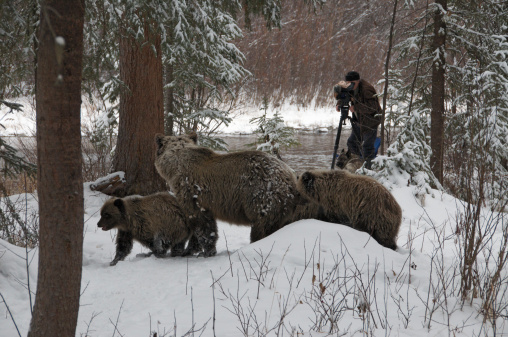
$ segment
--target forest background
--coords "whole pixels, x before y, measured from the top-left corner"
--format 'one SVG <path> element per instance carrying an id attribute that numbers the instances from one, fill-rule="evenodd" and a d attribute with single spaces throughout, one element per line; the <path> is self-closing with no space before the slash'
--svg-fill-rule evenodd
<path id="1" fill-rule="evenodd" d="M 428 191 L 432 188 L 443 189 L 477 207 L 484 206 L 503 212 L 507 204 L 508 76 L 508 4 L 497 1 L 390 1 L 382 2 L 244 0 L 240 1 L 125 1 L 3 1 L 0 25 L 0 101 L 14 112 L 22 108 L 14 100 L 21 96 L 35 97 L 37 116 L 37 153 L 22 155 L 2 138 L 3 179 L 1 192 L 6 196 L 20 191 L 10 190 L 16 186 L 32 190 L 37 185 L 40 203 L 39 233 L 41 258 L 32 332 L 42 328 L 43 314 L 55 309 L 44 289 L 61 288 L 67 314 L 77 313 L 79 288 L 83 215 L 83 175 L 93 171 L 88 181 L 114 171 L 125 171 L 125 180 L 115 194 L 146 194 L 164 189 L 164 184 L 153 168 L 153 134 L 161 132 L 168 134 L 198 131 L 204 145 L 223 150 L 224 144 L 212 134 L 218 126 L 230 122 L 231 112 L 243 104 L 277 107 L 286 101 L 301 106 L 329 105 L 331 88 L 349 70 L 355 69 L 376 85 L 382 101 L 384 120 L 381 129 L 383 155 L 376 160 L 372 171 L 362 170 L 384 182 L 405 173 L 407 183 Z M 83 129 L 80 120 L 81 99 L 97 109 L 99 116 L 91 128 Z M 62 262 L 47 258 L 51 251 L 62 251 L 68 241 L 74 242 L 71 257 Z M 65 329 L 58 320 L 43 328 L 52 331 L 71 331 L 76 318 L 65 317 Z M 63 262 L 73 277 L 60 286 L 53 283 Z M 60 210 L 54 202 L 63 198 L 70 200 L 66 208 Z M 24 227 L 21 243 L 27 245 L 30 231 Z M 90 171 L 90 164 L 102 163 L 101 169 Z M 86 157 L 86 149 L 93 151 L 93 155 Z"/>

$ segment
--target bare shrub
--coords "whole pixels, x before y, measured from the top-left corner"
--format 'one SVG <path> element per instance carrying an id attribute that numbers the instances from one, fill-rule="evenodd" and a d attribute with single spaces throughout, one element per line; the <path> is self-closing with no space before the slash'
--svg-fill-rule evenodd
<path id="1" fill-rule="evenodd" d="M 29 211 L 27 204 L 27 194 L 9 197 L 6 187 L 0 181 L 0 237 L 10 243 L 17 246 L 24 247 L 33 248 L 38 245 L 38 213 L 33 210 Z"/>
<path id="2" fill-rule="evenodd" d="M 116 144 L 117 132 L 117 128 L 116 107 L 108 107 L 105 100 L 98 94 L 96 97 L 86 102 L 86 122 L 82 123 L 82 133 L 83 177 L 84 181 L 93 181 L 110 173 L 112 168 L 112 156 Z"/>

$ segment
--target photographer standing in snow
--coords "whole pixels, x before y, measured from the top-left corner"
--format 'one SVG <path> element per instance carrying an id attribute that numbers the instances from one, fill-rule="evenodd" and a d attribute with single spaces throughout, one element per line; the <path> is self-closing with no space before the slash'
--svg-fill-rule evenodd
<path id="1" fill-rule="evenodd" d="M 353 89 L 350 92 L 351 100 L 349 109 L 352 113 L 351 123 L 352 125 L 352 132 L 347 141 L 348 150 L 353 154 L 359 155 L 366 161 L 365 166 L 367 169 L 371 169 L 371 161 L 375 156 L 375 142 L 377 135 L 377 128 L 381 121 L 381 107 L 374 87 L 369 83 L 360 77 L 359 73 L 355 71 L 349 71 L 345 77 L 346 82 L 354 83 Z M 335 108 L 340 112 L 340 105 Z"/>

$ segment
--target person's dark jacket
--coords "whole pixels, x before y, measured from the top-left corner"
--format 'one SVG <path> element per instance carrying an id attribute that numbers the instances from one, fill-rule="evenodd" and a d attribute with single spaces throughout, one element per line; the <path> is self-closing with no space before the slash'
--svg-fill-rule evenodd
<path id="1" fill-rule="evenodd" d="M 354 93 L 351 100 L 354 106 L 355 113 L 353 113 L 352 122 L 357 123 L 360 127 L 361 133 L 371 131 L 377 128 L 381 121 L 381 108 L 375 89 L 371 84 L 361 78 L 357 89 Z"/>

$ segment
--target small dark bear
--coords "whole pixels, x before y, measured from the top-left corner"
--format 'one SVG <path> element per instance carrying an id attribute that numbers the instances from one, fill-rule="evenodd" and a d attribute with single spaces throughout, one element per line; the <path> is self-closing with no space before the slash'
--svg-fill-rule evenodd
<path id="1" fill-rule="evenodd" d="M 166 192 L 162 192 L 146 196 L 131 196 L 123 198 L 114 198 L 106 201 L 101 209 L 101 217 L 98 223 L 98 227 L 105 231 L 116 228 L 118 231 L 116 241 L 116 256 L 110 264 L 112 266 L 123 260 L 131 252 L 134 239 L 152 251 L 148 256 L 153 254 L 157 257 L 165 257 L 167 250 L 171 249 L 170 256 L 181 256 L 185 254 L 184 250 L 186 241 L 190 238 L 193 233 L 186 219 L 185 214 L 178 203 L 175 197 Z"/>
<path id="2" fill-rule="evenodd" d="M 347 152 L 343 149 L 342 149 L 340 154 L 337 159 L 337 167 L 341 169 L 343 169 L 351 173 L 355 173 L 358 169 L 362 167 L 364 163 L 364 160 L 360 158 L 360 156 L 353 154 L 348 150 Z"/>
<path id="3" fill-rule="evenodd" d="M 354 228 L 368 233 L 379 243 L 385 247 L 396 250 L 396 240 L 402 219 L 402 211 L 396 200 L 384 186 L 374 179 L 366 176 L 355 175 L 343 170 L 315 170 L 306 172 L 298 178 L 297 187 L 303 195 L 323 207 L 324 211 L 335 214 L 337 218 L 348 218 L 347 224 Z"/>
<path id="4" fill-rule="evenodd" d="M 196 235 L 202 247 L 215 248 L 217 227 L 209 224 L 211 219 L 219 219 L 233 224 L 251 226 L 251 243 L 259 240 L 271 234 L 288 223 L 298 203 L 305 201 L 296 190 L 296 178 L 292 170 L 282 161 L 266 153 L 258 151 L 245 151 L 223 154 L 219 154 L 208 148 L 197 146 L 197 134 L 173 136 L 156 135 L 157 151 L 155 165 L 159 173 L 166 181 L 181 203 L 186 213 L 190 214 L 196 233 L 199 228 L 203 235 Z M 205 256 L 209 254 L 205 248 Z"/>

